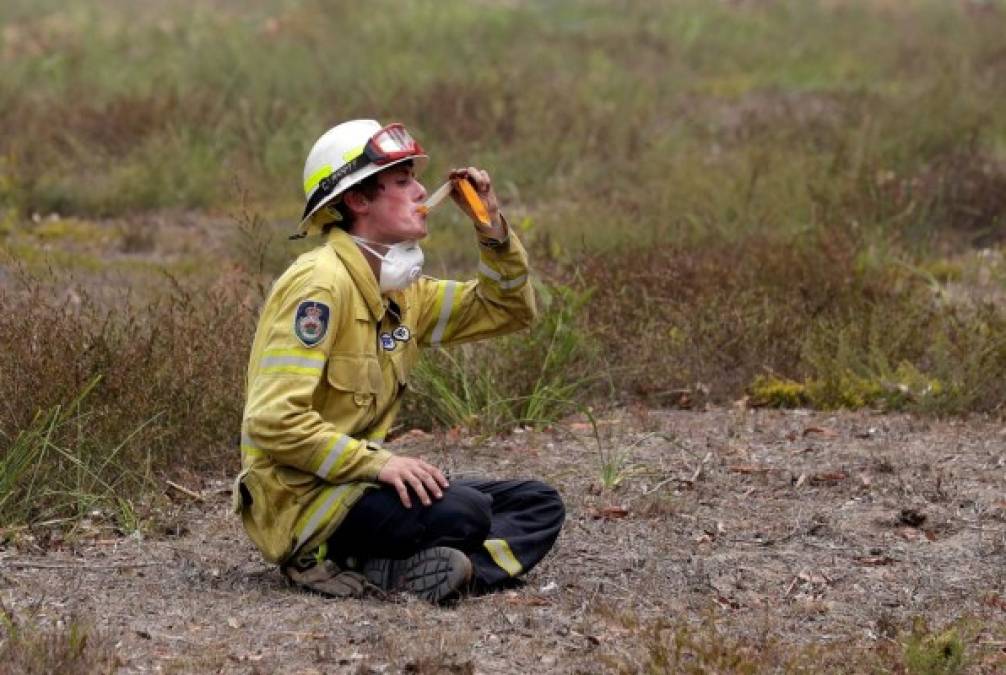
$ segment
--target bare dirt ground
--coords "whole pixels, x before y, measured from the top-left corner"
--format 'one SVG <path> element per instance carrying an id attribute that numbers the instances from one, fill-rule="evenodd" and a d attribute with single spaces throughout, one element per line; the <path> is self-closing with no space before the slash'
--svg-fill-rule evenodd
<path id="1" fill-rule="evenodd" d="M 225 481 L 196 485 L 204 501 L 184 497 L 179 536 L 118 537 L 100 534 L 46 546 L 25 535 L 0 547 L 0 596 L 7 607 L 44 624 L 82 617 L 112 645 L 124 672 L 582 672 L 633 671 L 661 665 L 653 655 L 683 627 L 713 626 L 713 640 L 798 653 L 838 645 L 849 662 L 897 640 L 920 615 L 936 628 L 971 617 L 985 626 L 966 635 L 970 670 L 989 672 L 1006 667 L 1005 636 L 988 630 L 1006 620 L 1006 494 L 1006 430 L 989 420 L 939 421 L 864 412 L 836 414 L 723 408 L 707 411 L 621 410 L 599 421 L 597 436 L 585 421 L 569 420 L 555 429 L 486 440 L 408 433 L 399 440 L 401 450 L 435 458 L 455 472 L 542 477 L 558 486 L 567 502 L 568 519 L 554 553 L 528 575 L 524 588 L 465 600 L 453 608 L 432 608 L 418 601 L 334 600 L 297 591 L 259 557 L 230 512 Z M 614 490 L 602 486 L 604 458 L 609 461 L 608 482 L 620 481 Z"/>

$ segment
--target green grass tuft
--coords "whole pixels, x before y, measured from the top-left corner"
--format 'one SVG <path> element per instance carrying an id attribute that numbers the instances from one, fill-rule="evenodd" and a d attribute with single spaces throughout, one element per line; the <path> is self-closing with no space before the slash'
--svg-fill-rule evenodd
<path id="1" fill-rule="evenodd" d="M 932 633 L 922 620 L 917 620 L 911 632 L 906 636 L 903 646 L 905 669 L 911 675 L 953 675 L 964 672 L 967 661 L 965 644 L 957 629 L 951 628 L 939 633 Z"/>
<path id="2" fill-rule="evenodd" d="M 541 427 L 553 423 L 576 408 L 577 402 L 599 379 L 589 368 L 593 348 L 577 319 L 590 294 L 567 287 L 537 283 L 541 315 L 528 334 L 509 337 L 484 344 L 465 345 L 453 350 L 438 350 L 427 352 L 414 372 L 412 388 L 417 397 L 406 402 L 404 420 L 408 424 L 428 427 L 434 424 L 450 427 L 461 426 L 480 433 L 496 433 L 511 430 L 516 426 Z"/>

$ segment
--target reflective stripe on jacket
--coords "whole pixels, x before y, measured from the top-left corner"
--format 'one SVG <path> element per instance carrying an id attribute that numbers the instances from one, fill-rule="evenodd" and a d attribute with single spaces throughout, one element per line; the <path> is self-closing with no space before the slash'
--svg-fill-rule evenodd
<path id="1" fill-rule="evenodd" d="M 260 316 L 249 362 L 241 446 L 242 471 L 235 487 L 235 504 L 247 532 L 267 560 L 281 564 L 299 550 L 310 550 L 326 540 L 365 490 L 376 486 L 377 474 L 392 455 L 379 447 L 398 413 L 402 393 L 421 347 L 453 344 L 511 332 L 529 324 L 535 315 L 533 292 L 528 281 L 527 255 L 514 234 L 499 248 L 481 247 L 478 279 L 462 282 L 423 277 L 404 291 L 382 296 L 369 264 L 353 240 L 342 230 L 334 229 L 326 244 L 300 256 L 273 286 Z M 313 309 L 314 325 L 298 329 L 305 307 Z M 326 316 L 321 306 L 329 310 L 323 331 L 317 327 Z"/>

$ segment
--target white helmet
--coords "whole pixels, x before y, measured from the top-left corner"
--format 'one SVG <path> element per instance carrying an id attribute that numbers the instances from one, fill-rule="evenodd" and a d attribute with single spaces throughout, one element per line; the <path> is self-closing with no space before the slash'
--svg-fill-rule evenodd
<path id="1" fill-rule="evenodd" d="M 383 127 L 375 120 L 352 120 L 331 128 L 316 141 L 307 158 L 304 170 L 304 188 L 306 204 L 296 236 L 305 236 L 316 231 L 326 224 L 338 219 L 333 209 L 323 208 L 327 205 L 333 206 L 346 190 L 379 171 L 408 160 L 414 160 L 417 172 L 426 166 L 428 158 L 421 147 L 401 124 L 393 124 Z"/>

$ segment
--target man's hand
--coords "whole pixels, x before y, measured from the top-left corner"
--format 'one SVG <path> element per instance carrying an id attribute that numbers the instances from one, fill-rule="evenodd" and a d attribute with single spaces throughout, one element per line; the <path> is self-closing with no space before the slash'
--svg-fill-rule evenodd
<path id="1" fill-rule="evenodd" d="M 394 486 L 405 508 L 412 508 L 408 490 L 410 486 L 424 506 L 430 506 L 432 502 L 430 498 L 431 493 L 435 499 L 440 499 L 443 495 L 442 489 L 446 489 L 449 485 L 446 478 L 441 471 L 424 460 L 396 455 L 391 458 L 380 471 L 377 477 L 379 481 Z"/>
<path id="2" fill-rule="evenodd" d="M 490 218 L 490 226 L 478 226 L 479 235 L 500 241 L 506 238 L 506 229 L 501 220 L 498 199 L 492 186 L 490 177 L 487 171 L 473 167 L 450 170 L 449 176 L 450 180 L 467 179 L 472 185 L 485 206 Z M 477 218 L 468 206 L 466 200 L 455 190 L 450 193 L 453 200 L 473 221 L 478 222 Z"/>

